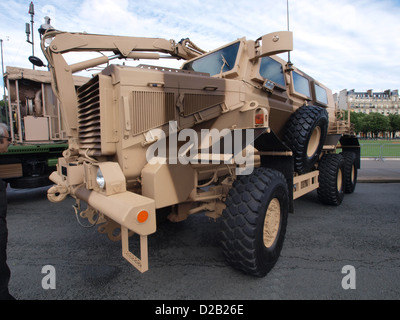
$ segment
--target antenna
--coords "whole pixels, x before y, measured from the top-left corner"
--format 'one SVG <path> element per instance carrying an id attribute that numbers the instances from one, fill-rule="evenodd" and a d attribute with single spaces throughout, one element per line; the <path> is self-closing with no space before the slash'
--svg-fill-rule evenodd
<path id="1" fill-rule="evenodd" d="M 290 51 L 288 51 L 288 57 L 287 70 L 285 71 L 289 72 L 293 70 L 292 67 L 293 65 L 291 61 Z M 290 27 L 289 23 L 290 19 L 289 12 L 289 0 L 287 0 L 287 31 L 290 31 Z"/>
<path id="2" fill-rule="evenodd" d="M 290 21 L 289 16 L 289 0 L 287 0 L 287 31 L 290 31 L 289 22 Z"/>

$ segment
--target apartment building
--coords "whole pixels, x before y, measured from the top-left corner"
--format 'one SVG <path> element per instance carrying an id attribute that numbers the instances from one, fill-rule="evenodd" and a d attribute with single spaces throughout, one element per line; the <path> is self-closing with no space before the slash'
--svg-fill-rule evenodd
<path id="1" fill-rule="evenodd" d="M 365 92 L 357 92 L 353 89 L 354 90 L 349 90 L 345 89 L 339 92 L 338 99 L 338 104 L 340 109 L 347 109 L 348 105 L 351 111 L 368 114 L 375 112 L 379 113 L 383 115 L 396 114 L 400 114 L 400 103 L 399 94 L 398 90 L 386 90 L 382 92 L 375 92 L 372 90 L 368 90 Z"/>

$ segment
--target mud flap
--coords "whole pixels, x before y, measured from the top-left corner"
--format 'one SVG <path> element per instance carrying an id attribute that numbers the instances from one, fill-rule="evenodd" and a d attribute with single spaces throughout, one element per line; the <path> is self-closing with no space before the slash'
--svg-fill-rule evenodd
<path id="1" fill-rule="evenodd" d="M 343 151 L 350 151 L 355 153 L 356 155 L 356 161 L 357 169 L 361 169 L 361 155 L 360 157 L 361 151 L 360 145 L 358 139 L 358 138 L 351 136 L 342 136 L 340 140 L 340 142 Z"/>

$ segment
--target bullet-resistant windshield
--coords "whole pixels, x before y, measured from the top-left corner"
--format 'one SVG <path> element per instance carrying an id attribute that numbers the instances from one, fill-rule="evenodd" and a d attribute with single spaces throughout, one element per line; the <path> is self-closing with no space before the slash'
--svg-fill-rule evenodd
<path id="1" fill-rule="evenodd" d="M 236 42 L 236 43 L 212 53 L 199 58 L 184 65 L 182 70 L 189 70 L 199 72 L 208 73 L 212 76 L 218 74 L 229 71 L 234 67 L 239 48 L 240 42 Z"/>

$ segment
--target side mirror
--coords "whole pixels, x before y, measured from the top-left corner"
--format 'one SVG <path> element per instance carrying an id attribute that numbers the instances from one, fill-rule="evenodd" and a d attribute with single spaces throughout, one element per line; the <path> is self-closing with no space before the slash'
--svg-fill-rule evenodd
<path id="1" fill-rule="evenodd" d="M 262 44 L 260 54 L 258 57 L 259 58 L 266 56 L 269 56 L 286 52 L 293 51 L 293 33 L 289 31 L 279 31 L 281 32 L 276 32 L 265 35 L 261 37 Z"/>
<path id="2" fill-rule="evenodd" d="M 31 63 L 36 66 L 41 67 L 46 67 L 46 66 L 41 59 L 35 56 L 31 56 L 28 58 Z"/>

